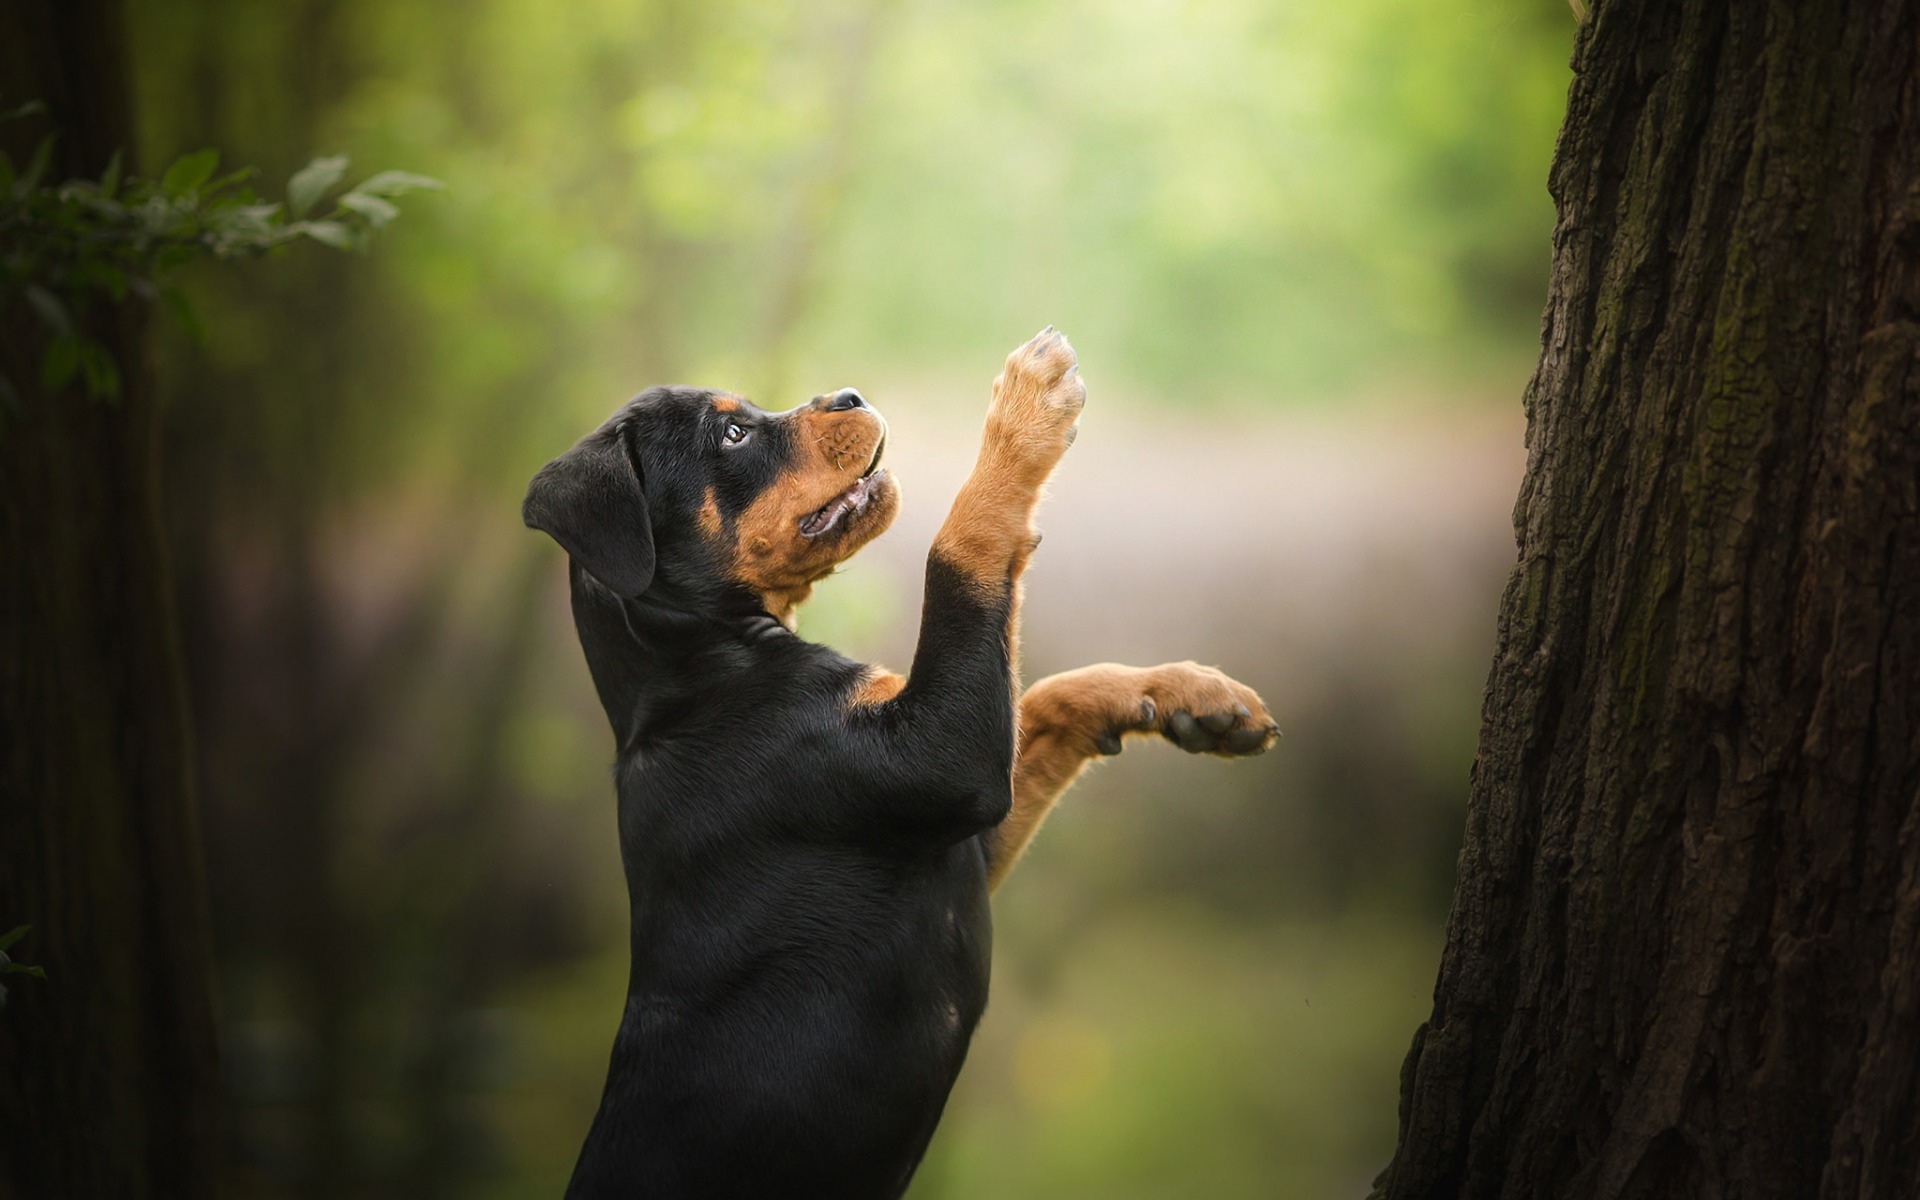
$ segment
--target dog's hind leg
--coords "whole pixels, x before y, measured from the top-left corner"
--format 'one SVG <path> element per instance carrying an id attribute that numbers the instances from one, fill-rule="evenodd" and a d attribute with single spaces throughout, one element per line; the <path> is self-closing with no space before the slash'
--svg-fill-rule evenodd
<path id="1" fill-rule="evenodd" d="M 1012 807 L 1006 819 L 986 835 L 990 888 L 1005 878 L 1060 796 L 1094 757 L 1119 754 L 1126 734 L 1159 733 L 1188 752 L 1238 756 L 1258 754 L 1271 746 L 1279 733 L 1257 694 L 1215 669 L 1184 661 L 1146 669 L 1104 663 L 1054 675 L 1036 682 L 1020 700 Z"/>

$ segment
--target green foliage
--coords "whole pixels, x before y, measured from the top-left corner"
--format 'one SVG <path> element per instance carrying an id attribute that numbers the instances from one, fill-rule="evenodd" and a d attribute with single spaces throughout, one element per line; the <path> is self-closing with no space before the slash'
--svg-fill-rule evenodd
<path id="1" fill-rule="evenodd" d="M 23 974 L 44 981 L 47 977 L 42 967 L 17 963 L 6 952 L 30 931 L 31 926 L 21 925 L 15 927 L 0 937 L 0 975 Z M 4 1007 L 7 996 L 7 989 L 0 984 L 0 1007 Z"/>
<path id="2" fill-rule="evenodd" d="M 21 169 L 0 152 L 0 314 L 18 302 L 34 314 L 48 337 L 38 384 L 52 394 L 78 381 L 90 397 L 112 400 L 120 393 L 120 370 L 103 344 L 87 334 L 83 317 L 96 303 L 164 300 L 192 330 L 199 328 L 181 294 L 163 283 L 165 276 L 194 261 L 253 258 L 305 238 L 340 250 L 361 250 L 400 213 L 390 198 L 414 191 L 440 188 L 437 180 L 396 170 L 378 173 L 338 196 L 323 216 L 308 215 L 343 176 L 349 161 L 343 156 L 318 158 L 291 177 L 285 203 L 263 199 L 249 183 L 256 173 L 247 167 L 218 176 L 219 154 L 211 148 L 179 156 L 156 179 L 124 178 L 117 153 L 99 178 L 44 182 L 57 135 L 49 133 Z M 0 402 L 18 403 L 19 390 L 13 381 L 0 377 Z M 40 106 L 31 103 L 5 115 L 15 119 L 36 114 Z"/>

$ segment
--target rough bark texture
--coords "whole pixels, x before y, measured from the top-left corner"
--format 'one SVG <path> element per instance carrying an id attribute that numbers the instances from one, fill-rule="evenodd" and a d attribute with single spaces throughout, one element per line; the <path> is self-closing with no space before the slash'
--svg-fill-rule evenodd
<path id="1" fill-rule="evenodd" d="M 1515 515 L 1520 557 L 1503 601 L 1456 896 L 1432 1017 L 1417 1035 L 1404 1072 L 1401 1145 L 1376 1194 L 1388 1197 L 1817 1197 L 1904 1200 L 1920 1195 L 1920 229 L 1920 136 L 1915 77 L 1920 11 L 1910 0 L 1802 0 L 1761 5 L 1693 0 L 1604 0 L 1577 38 L 1570 106 L 1550 184 L 1560 209 L 1541 363 L 1528 392 L 1530 461 Z"/>
<path id="2" fill-rule="evenodd" d="M 34 931 L 13 953 L 46 968 L 46 982 L 14 977 L 0 1019 L 0 1197 L 204 1196 L 212 1191 L 213 1113 L 216 1097 L 206 910 L 192 800 L 185 706 L 157 516 L 154 395 L 143 311 L 123 306 L 91 315 L 88 326 L 120 362 L 125 389 L 117 404 L 35 390 L 43 344 L 36 323 L 15 309 L 0 318 L 0 368 L 23 391 L 24 403 L 0 428 L 0 928 L 30 922 Z M 99 174 L 113 151 L 131 144 L 118 6 L 109 0 L 18 0 L 0 7 L 0 73 L 9 106 L 29 97 L 45 100 L 60 138 L 49 179 Z M 0 128 L 8 152 L 21 164 L 47 126 L 35 121 Z"/>

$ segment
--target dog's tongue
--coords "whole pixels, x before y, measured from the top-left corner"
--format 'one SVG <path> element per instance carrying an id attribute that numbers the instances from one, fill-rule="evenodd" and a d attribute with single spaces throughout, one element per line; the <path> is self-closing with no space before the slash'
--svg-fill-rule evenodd
<path id="1" fill-rule="evenodd" d="M 830 528 L 850 509 L 864 502 L 871 484 L 872 476 L 862 476 L 847 489 L 801 523 L 800 532 L 807 537 L 816 536 Z"/>

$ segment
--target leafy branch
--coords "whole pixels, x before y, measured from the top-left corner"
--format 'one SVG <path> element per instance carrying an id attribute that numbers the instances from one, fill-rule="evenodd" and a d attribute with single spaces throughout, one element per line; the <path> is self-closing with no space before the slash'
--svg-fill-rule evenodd
<path id="1" fill-rule="evenodd" d="M 381 171 L 336 196 L 323 215 L 316 208 L 346 174 L 346 156 L 317 157 L 289 179 L 284 202 L 263 199 L 249 184 L 257 173 L 249 167 L 220 175 L 217 151 L 203 150 L 177 158 L 156 180 L 123 177 L 117 152 L 100 178 L 45 183 L 56 135 L 48 134 L 21 168 L 0 151 L 0 314 L 10 313 L 17 301 L 32 311 L 48 335 L 38 383 L 52 393 L 80 380 L 91 397 L 111 400 L 120 393 L 119 368 L 104 345 L 86 333 L 82 317 L 96 301 L 165 301 L 189 328 L 198 328 L 180 292 L 162 283 L 164 276 L 194 261 L 253 258 L 308 239 L 339 250 L 363 250 L 400 212 L 393 199 L 408 192 L 440 189 L 438 180 L 402 171 Z M 20 395 L 13 382 L 0 375 L 0 406 L 17 406 Z M 0 120 L 18 119 L 42 111 L 37 101 L 0 115 Z"/>

